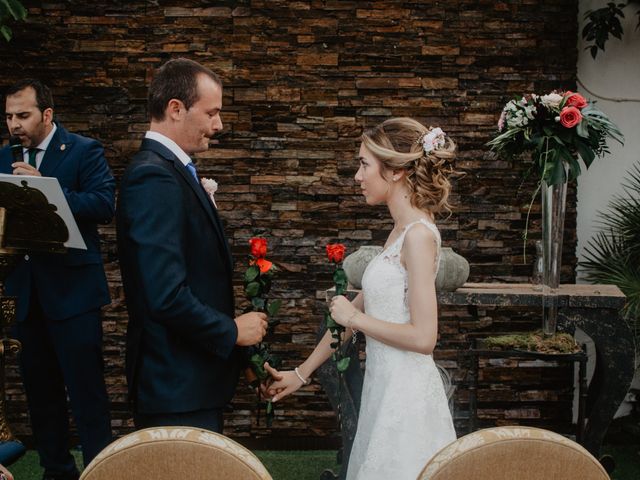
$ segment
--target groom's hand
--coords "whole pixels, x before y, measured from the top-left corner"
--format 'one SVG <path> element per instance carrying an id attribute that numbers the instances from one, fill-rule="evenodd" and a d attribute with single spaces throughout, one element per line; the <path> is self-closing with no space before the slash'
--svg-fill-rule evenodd
<path id="1" fill-rule="evenodd" d="M 266 314 L 258 312 L 250 312 L 239 316 L 234 319 L 237 325 L 238 334 L 236 344 L 237 346 L 249 346 L 254 345 L 260 342 L 266 333 L 267 327 L 267 319 Z"/>

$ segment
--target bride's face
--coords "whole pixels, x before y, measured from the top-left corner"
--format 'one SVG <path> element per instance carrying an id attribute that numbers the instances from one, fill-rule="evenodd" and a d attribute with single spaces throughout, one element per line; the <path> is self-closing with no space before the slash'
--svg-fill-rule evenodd
<path id="1" fill-rule="evenodd" d="M 386 203 L 390 188 L 389 182 L 385 179 L 383 168 L 379 160 L 368 150 L 364 144 L 361 144 L 358 158 L 360 165 L 355 177 L 356 182 L 360 184 L 366 203 L 370 205 L 376 205 L 382 203 Z"/>

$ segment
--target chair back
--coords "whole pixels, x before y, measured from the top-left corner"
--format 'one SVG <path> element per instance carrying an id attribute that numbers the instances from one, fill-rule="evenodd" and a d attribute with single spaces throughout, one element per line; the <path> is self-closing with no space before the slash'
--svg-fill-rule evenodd
<path id="1" fill-rule="evenodd" d="M 428 462 L 419 476 L 417 480 L 554 480 L 610 480 L 603 466 L 584 448 L 575 442 L 551 431 L 537 428 L 517 426 L 507 426 L 486 429 L 477 431 L 458 439 L 442 449 Z"/>
<path id="2" fill-rule="evenodd" d="M 81 475 L 81 480 L 129 480 L 174 478 L 195 480 L 234 479 L 261 480 L 273 480 L 260 461 L 253 453 L 234 441 L 222 435 L 210 431 L 188 427 L 158 427 L 140 430 L 127 435 L 108 445 L 87 467 Z"/>

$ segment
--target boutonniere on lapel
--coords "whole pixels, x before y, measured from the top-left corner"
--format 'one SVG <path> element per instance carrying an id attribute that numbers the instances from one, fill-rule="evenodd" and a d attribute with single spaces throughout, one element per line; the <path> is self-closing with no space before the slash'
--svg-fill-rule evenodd
<path id="1" fill-rule="evenodd" d="M 65 144 L 61 144 L 59 148 L 61 152 L 62 151 L 65 151 L 66 147 L 66 145 Z"/>
<path id="2" fill-rule="evenodd" d="M 217 208 L 216 201 L 215 203 L 214 195 L 218 188 L 218 183 L 214 180 L 210 178 L 206 178 L 202 177 L 201 182 L 202 186 L 206 192 L 209 196 L 215 207 Z"/>

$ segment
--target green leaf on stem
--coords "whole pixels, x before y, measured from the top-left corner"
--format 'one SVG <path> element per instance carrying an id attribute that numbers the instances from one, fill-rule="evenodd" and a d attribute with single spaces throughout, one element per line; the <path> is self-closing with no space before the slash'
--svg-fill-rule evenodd
<path id="1" fill-rule="evenodd" d="M 247 297 L 252 298 L 258 295 L 260 291 L 260 285 L 259 283 L 254 281 L 247 284 L 245 288 L 245 293 Z"/>
<path id="2" fill-rule="evenodd" d="M 337 362 L 337 368 L 340 373 L 345 372 L 349 366 L 350 362 L 350 357 L 346 357 L 341 359 Z"/>
<path id="3" fill-rule="evenodd" d="M 271 401 L 267 401 L 265 409 L 266 425 L 269 429 L 272 426 L 274 418 L 274 412 L 273 405 Z"/>
<path id="4" fill-rule="evenodd" d="M 251 367 L 257 377 L 261 380 L 265 380 L 269 375 L 264 368 L 265 359 L 261 354 L 255 353 L 250 357 L 250 361 Z"/>
<path id="5" fill-rule="evenodd" d="M 269 316 L 275 316 L 278 312 L 281 306 L 282 302 L 280 299 L 276 299 L 278 300 L 275 300 L 270 303 L 269 304 L 267 308 L 267 312 Z"/>
<path id="6" fill-rule="evenodd" d="M 343 295 L 346 291 L 348 284 L 348 282 L 345 271 L 341 268 L 337 268 L 334 273 L 333 278 L 336 289 L 336 295 Z"/>
<path id="7" fill-rule="evenodd" d="M 577 143 L 576 141 L 576 146 L 578 153 L 582 159 L 586 167 L 589 168 L 595 158 L 595 154 L 589 146 L 579 140 Z"/>
<path id="8" fill-rule="evenodd" d="M 249 267 L 246 271 L 244 275 L 244 281 L 247 283 L 253 282 L 259 275 L 260 273 L 259 267 L 255 265 Z"/>
<path id="9" fill-rule="evenodd" d="M 256 296 L 251 299 L 251 302 L 254 310 L 257 311 L 264 311 L 265 301 L 264 299 Z"/>
<path id="10" fill-rule="evenodd" d="M 339 326 L 331 316 L 329 312 L 326 312 L 325 315 L 325 320 L 327 328 L 330 329 L 335 328 Z"/>

